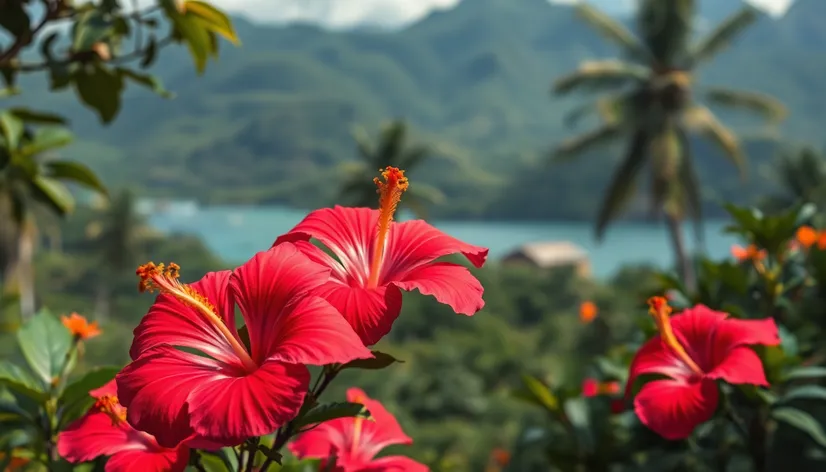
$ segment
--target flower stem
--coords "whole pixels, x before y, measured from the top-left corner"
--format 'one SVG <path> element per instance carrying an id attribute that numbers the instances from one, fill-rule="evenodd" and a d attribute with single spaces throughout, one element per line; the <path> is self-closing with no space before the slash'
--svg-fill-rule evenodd
<path id="1" fill-rule="evenodd" d="M 325 366 L 323 373 L 316 381 L 308 396 L 310 398 L 318 399 L 342 369 L 337 365 Z M 292 436 L 295 428 L 295 420 L 288 422 L 283 428 L 278 429 L 271 451 L 278 454 Z M 260 472 L 266 472 L 275 460 L 269 456 L 260 469 Z"/>

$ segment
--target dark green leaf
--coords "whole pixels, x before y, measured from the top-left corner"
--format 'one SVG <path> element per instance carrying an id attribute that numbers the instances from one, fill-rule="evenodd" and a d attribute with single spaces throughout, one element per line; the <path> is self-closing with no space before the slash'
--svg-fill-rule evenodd
<path id="1" fill-rule="evenodd" d="M 106 189 L 95 173 L 85 165 L 77 162 L 67 161 L 53 161 L 45 164 L 45 168 L 47 176 L 57 180 L 68 181 L 75 183 L 96 191 L 104 195 L 108 194 Z"/>
<path id="2" fill-rule="evenodd" d="M 76 381 L 68 385 L 59 398 L 60 416 L 60 425 L 65 426 L 69 424 L 83 415 L 93 406 L 95 399 L 88 393 L 92 390 L 100 388 L 113 379 L 120 369 L 115 367 L 100 367 L 89 372 Z"/>
<path id="3" fill-rule="evenodd" d="M 317 472 L 321 471 L 321 461 L 318 459 L 307 459 L 296 462 L 285 463 L 278 472 Z"/>
<path id="4" fill-rule="evenodd" d="M 336 403 L 322 404 L 315 407 L 304 415 L 296 419 L 293 426 L 297 430 L 304 426 L 320 423 L 338 418 L 353 417 L 359 417 L 372 420 L 370 413 L 364 405 L 358 403 L 344 402 Z"/>
<path id="5" fill-rule="evenodd" d="M 8 111 L 20 120 L 25 123 L 46 125 L 51 124 L 61 125 L 66 124 L 66 120 L 59 115 L 46 112 L 35 111 L 25 108 L 13 108 Z"/>
<path id="6" fill-rule="evenodd" d="M 533 403 L 543 407 L 550 412 L 554 413 L 559 410 L 559 400 L 547 386 L 538 379 L 532 376 L 526 375 L 522 375 L 522 381 L 530 396 L 524 399 L 528 399 L 532 398 Z"/>
<path id="7" fill-rule="evenodd" d="M 165 89 L 160 79 L 153 75 L 140 73 L 138 72 L 123 68 L 117 68 L 117 72 L 124 77 L 129 79 L 138 84 L 148 88 L 157 94 L 165 98 L 173 98 L 175 95 Z"/>
<path id="8" fill-rule="evenodd" d="M 72 337 L 59 319 L 44 309 L 39 312 L 18 331 L 17 336 L 20 348 L 25 358 L 32 370 L 46 385 L 50 385 L 53 379 L 59 375 L 72 345 Z"/>
<path id="9" fill-rule="evenodd" d="M 590 415 L 586 400 L 583 396 L 565 400 L 563 407 L 567 418 L 575 430 L 580 448 L 585 451 L 592 451 L 594 446 L 590 425 Z"/>
<path id="10" fill-rule="evenodd" d="M 272 450 L 269 446 L 263 445 L 259 445 L 258 449 L 263 455 L 269 459 L 271 459 L 276 463 L 280 465 L 282 463 L 283 455 L 277 451 Z"/>
<path id="11" fill-rule="evenodd" d="M 813 416 L 808 413 L 798 409 L 789 407 L 782 407 L 772 411 L 771 417 L 779 422 L 783 422 L 804 432 L 810 436 L 820 447 L 826 447 L 826 433 L 823 428 Z"/>
<path id="12" fill-rule="evenodd" d="M 807 385 L 789 390 L 778 402 L 784 404 L 797 400 L 807 400 L 826 401 L 826 388 L 814 385 Z"/>
<path id="13" fill-rule="evenodd" d="M 403 362 L 388 354 L 378 351 L 371 351 L 375 358 L 367 359 L 358 359 L 350 362 L 341 367 L 344 369 L 353 368 L 371 370 L 376 370 L 385 368 L 395 363 L 399 362 L 399 363 Z"/>
<path id="14" fill-rule="evenodd" d="M 4 386 L 12 390 L 31 398 L 40 400 L 44 398 L 44 385 L 40 383 L 21 367 L 7 360 L 0 360 L 0 386 Z"/>
<path id="15" fill-rule="evenodd" d="M 63 216 L 70 213 L 74 210 L 75 202 L 74 198 L 66 186 L 59 181 L 46 177 L 40 176 L 36 176 L 30 183 L 32 194 L 35 199 L 51 207 L 56 214 Z"/>
<path id="16" fill-rule="evenodd" d="M 74 77 L 75 88 L 82 102 L 97 112 L 103 123 L 109 123 L 117 116 L 121 105 L 121 96 L 124 86 L 123 77 L 119 74 L 96 63 L 88 67 L 81 69 Z"/>
<path id="17" fill-rule="evenodd" d="M 809 366 L 805 367 L 800 367 L 793 369 L 784 375 L 784 381 L 810 379 L 826 378 L 826 367 L 816 366 Z"/>
<path id="18" fill-rule="evenodd" d="M 0 26 L 9 32 L 14 36 L 19 38 L 24 37 L 31 32 L 31 19 L 23 6 L 22 2 L 7 1 L 0 3 Z"/>

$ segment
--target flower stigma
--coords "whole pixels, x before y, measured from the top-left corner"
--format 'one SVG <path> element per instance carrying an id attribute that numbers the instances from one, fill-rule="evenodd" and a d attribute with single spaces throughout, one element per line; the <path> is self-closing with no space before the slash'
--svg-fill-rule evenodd
<path id="1" fill-rule="evenodd" d="M 409 187 L 408 178 L 404 176 L 404 171 L 395 167 L 387 166 L 381 173 L 383 181 L 377 177 L 373 179 L 379 196 L 379 215 L 375 247 L 367 286 L 374 288 L 378 286 L 384 252 L 389 231 L 393 218 L 402 195 Z"/>
<path id="2" fill-rule="evenodd" d="M 119 426 L 126 423 L 126 408 L 120 405 L 118 398 L 113 395 L 106 395 L 99 398 L 95 403 L 95 408 L 109 416 L 111 418 L 113 426 Z"/>
<path id="3" fill-rule="evenodd" d="M 670 350 L 697 375 L 704 375 L 704 372 L 688 354 L 685 349 L 680 343 L 673 331 L 670 319 L 672 308 L 668 305 L 667 300 L 663 297 L 655 296 L 648 299 L 649 311 L 654 320 L 661 337 L 663 343 Z"/>
<path id="4" fill-rule="evenodd" d="M 354 456 L 357 452 L 361 434 L 363 426 L 364 418 L 363 416 L 356 416 L 354 420 L 353 434 L 352 438 L 352 442 L 350 446 L 350 454 Z M 366 400 L 365 395 L 360 394 L 354 398 L 353 403 L 357 403 L 365 406 Z"/>
<path id="5" fill-rule="evenodd" d="M 194 309 L 199 313 L 224 336 L 247 371 L 254 371 L 258 367 L 247 352 L 245 348 L 233 334 L 216 311 L 214 307 L 208 300 L 189 285 L 179 282 L 180 268 L 176 263 L 170 263 L 167 267 L 163 263 L 156 265 L 152 261 L 139 267 L 136 272 L 140 279 L 139 286 L 139 292 L 157 292 L 171 295 L 186 305 Z"/>

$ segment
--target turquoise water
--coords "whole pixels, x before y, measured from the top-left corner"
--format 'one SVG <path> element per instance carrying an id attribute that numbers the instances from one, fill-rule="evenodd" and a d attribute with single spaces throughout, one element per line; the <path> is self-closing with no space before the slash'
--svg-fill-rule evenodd
<path id="1" fill-rule="evenodd" d="M 589 254 L 594 275 L 598 277 L 610 276 L 622 265 L 632 263 L 648 263 L 667 268 L 673 263 L 665 226 L 661 224 L 619 223 L 611 227 L 601 245 L 594 240 L 592 224 L 585 222 L 544 222 L 524 223 L 485 221 L 458 222 L 454 221 L 430 221 L 437 227 L 451 235 L 470 243 L 490 248 L 490 258 L 498 258 L 524 243 L 540 241 L 565 240 L 576 243 Z M 191 233 L 201 236 L 208 246 L 226 260 L 236 262 L 246 261 L 254 253 L 269 247 L 277 236 L 288 231 L 306 215 L 304 211 L 277 207 L 238 207 L 223 206 L 202 208 L 197 211 L 153 214 L 150 219 L 152 224 L 163 231 Z M 729 235 L 722 234 L 723 221 L 711 221 L 706 224 L 706 253 L 715 258 L 726 257 L 736 239 Z"/>

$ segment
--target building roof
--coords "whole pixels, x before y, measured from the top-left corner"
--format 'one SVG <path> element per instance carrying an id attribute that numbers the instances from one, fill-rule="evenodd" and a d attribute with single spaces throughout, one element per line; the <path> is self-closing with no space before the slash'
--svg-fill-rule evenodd
<path id="1" fill-rule="evenodd" d="M 588 255 L 586 251 L 575 244 L 568 241 L 548 241 L 544 242 L 537 242 L 524 244 L 506 255 L 504 259 L 524 257 L 530 260 L 540 267 L 550 267 L 569 264 L 576 263 L 588 260 Z"/>

